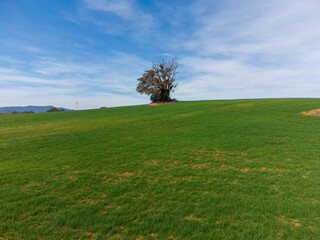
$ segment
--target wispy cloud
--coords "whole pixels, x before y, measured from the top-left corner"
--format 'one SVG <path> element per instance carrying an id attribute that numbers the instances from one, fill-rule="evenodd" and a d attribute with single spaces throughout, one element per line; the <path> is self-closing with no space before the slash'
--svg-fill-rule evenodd
<path id="1" fill-rule="evenodd" d="M 124 100 L 119 101 L 120 95 L 125 99 L 131 99 L 126 103 L 143 103 L 147 100 L 134 91 L 136 86 L 137 79 L 149 63 L 136 56 L 119 52 L 114 52 L 111 56 L 100 59 L 85 61 L 70 60 L 66 62 L 61 59 L 49 58 L 42 58 L 36 59 L 31 62 L 18 62 L 28 67 L 24 70 L 17 65 L 14 67 L 0 67 L 0 84 L 2 91 L 7 92 L 1 95 L 1 98 L 13 91 L 20 96 L 24 96 L 28 99 L 37 99 L 42 102 L 45 97 L 45 103 L 52 99 L 54 105 L 61 97 L 64 99 L 87 99 L 82 103 L 82 108 L 90 108 L 99 107 L 102 103 L 97 101 L 95 105 L 93 100 L 88 101 L 90 97 L 93 99 L 100 99 L 107 98 L 108 100 L 104 106 L 118 106 L 124 103 Z M 2 63 L 8 58 L 2 58 Z M 111 100 L 112 95 L 116 98 Z M 2 106 L 6 101 L 2 101 Z"/>
<path id="2" fill-rule="evenodd" d="M 233 0 L 214 1 L 208 0 L 164 1 L 110 0 L 81 0 L 73 4 L 68 2 L 60 6 L 60 15 L 50 10 L 42 13 L 51 17 L 34 16 L 31 10 L 19 9 L 27 16 L 24 20 L 29 21 L 25 31 L 20 27 L 19 17 L 15 25 L 11 25 L 16 19 L 7 20 L 12 15 L 0 16 L 1 33 L 0 46 L 0 96 L 1 104 L 12 105 L 19 102 L 42 103 L 72 107 L 77 98 L 82 108 L 121 105 L 147 102 L 148 98 L 135 92 L 138 77 L 150 66 L 149 59 L 176 55 L 181 64 L 180 73 L 178 77 L 179 85 L 173 97 L 184 100 L 232 98 L 279 97 L 312 97 L 319 96 L 320 60 L 320 2 L 316 0 L 301 1 L 297 0 L 245 0 L 241 1 Z M 19 8 L 12 4 L 14 11 Z M 43 18 L 44 23 L 38 21 Z"/>
<path id="3" fill-rule="evenodd" d="M 320 21 L 320 15 L 318 13 L 320 9 L 320 5 L 319 1 L 311 0 L 306 4 L 300 1 L 294 0 L 277 1 L 273 0 L 269 1 L 245 1 L 226 1 L 227 8 L 222 10 L 218 13 L 214 13 L 207 9 L 206 13 L 195 16 L 200 26 L 198 30 L 193 35 L 193 39 L 185 44 L 191 49 L 195 49 L 203 54 L 223 54 L 229 56 L 246 55 L 246 57 L 256 57 L 253 55 L 263 54 L 270 62 L 270 58 L 277 62 L 280 57 L 285 57 L 297 55 L 306 55 L 304 50 L 309 50 L 319 49 L 320 43 L 314 40 L 320 37 L 320 30 L 316 27 Z"/>
<path id="4" fill-rule="evenodd" d="M 320 80 L 320 72 L 319 68 L 320 60 L 320 29 L 317 27 L 320 21 L 320 1 L 311 0 L 307 3 L 296 0 L 272 1 L 232 1 L 225 2 L 214 9 L 209 7 L 211 1 L 206 1 L 207 5 L 202 1 L 197 1 L 193 7 L 196 11 L 191 11 L 198 28 L 188 39 L 181 40 L 181 44 L 188 50 L 190 55 L 182 59 L 183 65 L 192 75 L 180 87 L 177 92 L 181 97 L 191 96 L 189 88 L 193 90 L 193 97 L 222 98 L 271 97 L 279 97 L 316 96 L 314 88 L 320 90 L 316 83 Z"/>
<path id="5" fill-rule="evenodd" d="M 113 14 L 107 18 L 98 18 L 90 16 L 83 16 L 86 20 L 98 26 L 102 27 L 105 32 L 111 34 L 115 34 L 119 35 L 125 32 L 131 31 L 133 36 L 137 38 L 141 38 L 145 37 L 149 33 L 155 30 L 157 23 L 156 19 L 154 18 L 152 14 L 144 12 L 139 6 L 135 0 L 83 0 L 86 8 L 92 11 L 98 11 L 103 12 L 106 14 Z M 119 19 L 116 21 L 112 19 L 112 15 L 117 16 Z"/>
<path id="6" fill-rule="evenodd" d="M 37 105 L 53 105 L 58 107 L 60 106 L 72 109 L 76 109 L 76 102 L 80 103 L 79 104 L 79 109 L 90 109 L 104 107 L 109 107 L 129 105 L 134 105 L 145 104 L 146 102 L 145 98 L 140 98 L 129 96 L 125 96 L 120 94 L 106 93 L 98 92 L 93 95 L 88 96 L 84 95 L 78 95 L 78 96 L 71 94 L 68 89 L 62 89 L 43 87 L 34 88 L 30 87 L 19 87 L 15 89 L 11 88 L 8 89 L 4 88 L 0 88 L 1 102 L 1 106 L 14 106 Z"/>
<path id="7" fill-rule="evenodd" d="M 85 4 L 86 3 L 88 8 L 94 10 L 96 10 L 110 12 L 116 15 L 126 19 L 131 18 L 135 15 L 134 12 L 134 8 L 133 1 L 127 0 L 85 0 Z"/>
<path id="8" fill-rule="evenodd" d="M 317 92 L 315 89 L 319 88 L 315 77 L 308 76 L 308 81 L 301 80 L 307 76 L 300 70 L 279 68 L 275 67 L 267 67 L 257 66 L 236 60 L 217 60 L 206 57 L 187 57 L 182 60 L 183 71 L 185 75 L 189 75 L 188 79 L 182 82 L 177 90 L 177 96 L 181 98 L 190 100 L 195 99 L 220 99 L 272 97 L 282 97 L 317 96 Z"/>

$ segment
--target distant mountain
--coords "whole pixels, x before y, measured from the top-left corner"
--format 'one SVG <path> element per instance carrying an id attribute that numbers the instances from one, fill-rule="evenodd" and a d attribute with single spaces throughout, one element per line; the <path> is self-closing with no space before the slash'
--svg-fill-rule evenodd
<path id="1" fill-rule="evenodd" d="M 14 111 L 20 112 L 29 111 L 33 111 L 35 113 L 45 112 L 55 106 L 24 106 L 26 107 L 20 106 L 15 106 L 13 107 L 0 107 L 0 113 L 12 113 Z M 68 109 L 60 107 L 57 109 L 64 109 L 66 111 L 73 111 L 70 109 Z"/>

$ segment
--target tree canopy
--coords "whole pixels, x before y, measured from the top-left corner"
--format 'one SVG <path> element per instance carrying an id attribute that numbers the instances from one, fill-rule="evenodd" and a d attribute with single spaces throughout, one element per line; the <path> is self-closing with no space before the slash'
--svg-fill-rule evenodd
<path id="1" fill-rule="evenodd" d="M 174 90 L 177 86 L 175 77 L 178 72 L 177 71 L 179 65 L 176 58 L 171 58 L 167 59 L 163 59 L 159 61 L 152 63 L 151 69 L 145 71 L 141 78 L 138 78 L 138 84 L 136 89 L 138 93 L 150 95 L 150 100 L 153 102 L 168 102 L 172 101 L 170 95 Z"/>

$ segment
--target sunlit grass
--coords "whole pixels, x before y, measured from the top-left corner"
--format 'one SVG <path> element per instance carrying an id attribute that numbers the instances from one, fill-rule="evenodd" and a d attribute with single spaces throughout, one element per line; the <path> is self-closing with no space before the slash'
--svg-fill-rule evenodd
<path id="1" fill-rule="evenodd" d="M 304 116 L 299 112 L 320 108 L 320 99 L 263 99 L 252 100 L 181 102 L 167 105 L 126 107 L 84 111 L 0 116 L 0 238 L 9 239 L 208 239 L 320 239 L 320 208 L 319 203 L 320 183 L 320 116 Z"/>

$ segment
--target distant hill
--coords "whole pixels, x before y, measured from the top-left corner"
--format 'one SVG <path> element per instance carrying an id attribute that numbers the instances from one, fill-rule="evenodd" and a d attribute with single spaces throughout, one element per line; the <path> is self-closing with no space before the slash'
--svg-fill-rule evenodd
<path id="1" fill-rule="evenodd" d="M 14 111 L 20 112 L 27 111 L 33 111 L 35 113 L 45 112 L 55 106 L 15 106 L 13 107 L 0 107 L 0 113 L 12 113 Z M 60 107 L 57 109 L 64 109 L 66 111 L 73 111 L 70 109 L 68 109 Z"/>

